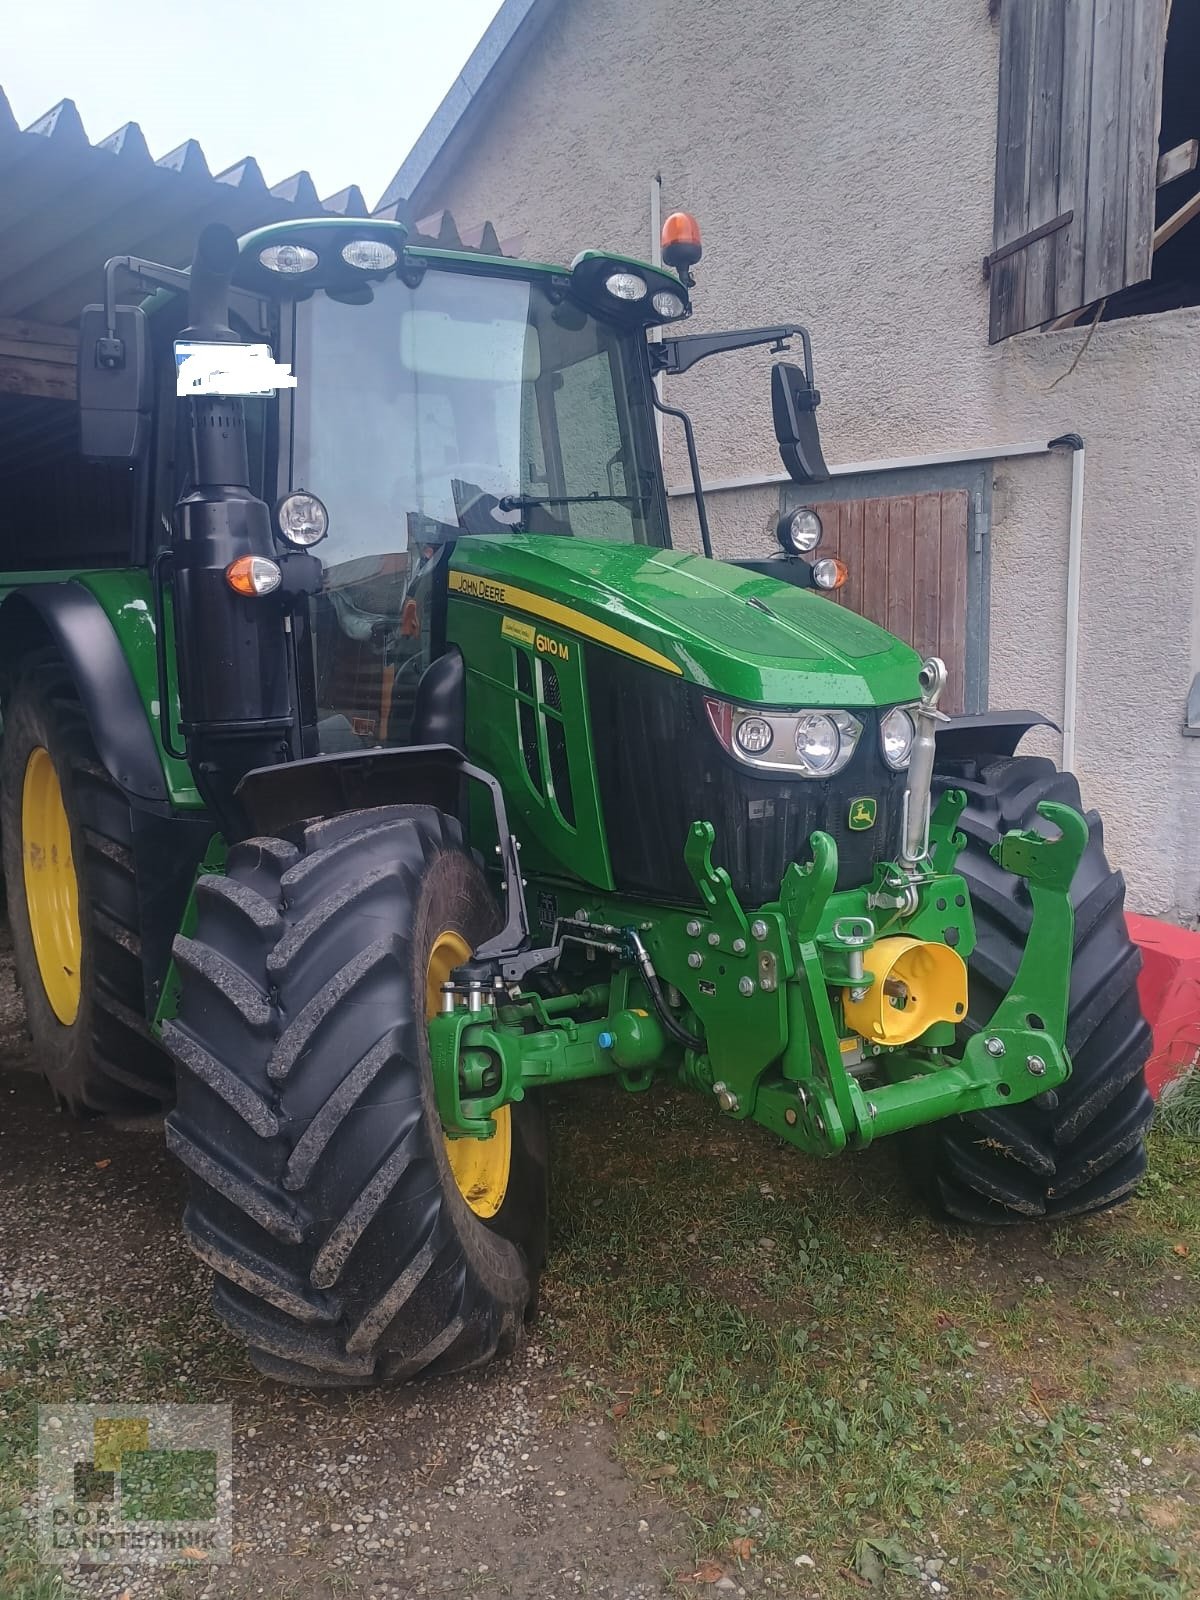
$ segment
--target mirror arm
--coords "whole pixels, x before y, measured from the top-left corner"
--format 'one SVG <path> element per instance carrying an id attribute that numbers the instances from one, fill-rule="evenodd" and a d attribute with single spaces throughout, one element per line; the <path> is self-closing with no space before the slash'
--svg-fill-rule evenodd
<path id="1" fill-rule="evenodd" d="M 649 346 L 652 371 L 676 375 L 686 372 L 698 362 L 712 355 L 768 344 L 772 353 L 782 353 L 790 348 L 788 341 L 795 336 L 801 338 L 806 375 L 812 386 L 812 349 L 808 329 L 801 325 L 774 325 L 759 328 L 731 330 L 722 333 L 684 335 L 669 337 Z"/>
<path id="2" fill-rule="evenodd" d="M 660 413 L 676 418 L 682 424 L 693 482 L 699 528 L 703 552 L 711 560 L 713 556 L 710 532 L 692 421 L 686 410 L 666 404 L 651 384 L 651 396 L 653 405 Z"/>
<path id="3" fill-rule="evenodd" d="M 165 288 L 188 295 L 191 277 L 187 270 L 169 267 L 149 260 L 132 256 L 115 256 L 106 262 L 104 272 L 105 337 L 97 342 L 95 355 L 96 365 L 109 370 L 119 370 L 124 367 L 126 356 L 124 342 L 117 333 L 117 275 L 123 273 L 130 279 L 133 287 L 146 293 Z M 247 291 L 233 290 L 230 297 L 232 305 L 244 314 L 250 312 L 246 319 L 252 325 L 265 332 L 265 299 Z"/>

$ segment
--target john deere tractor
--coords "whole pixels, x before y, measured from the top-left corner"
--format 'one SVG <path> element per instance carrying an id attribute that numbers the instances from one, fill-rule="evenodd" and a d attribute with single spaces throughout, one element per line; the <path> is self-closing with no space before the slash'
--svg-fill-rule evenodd
<path id="1" fill-rule="evenodd" d="M 969 1223 L 1016 1223 L 1096 1211 L 1129 1196 L 1144 1168 L 1146 1044 L 1118 876 L 1071 777 L 1015 750 L 1034 713 L 948 718 L 939 707 L 946 670 L 823 594 L 842 574 L 786 517 L 775 559 L 713 560 L 697 477 L 702 554 L 672 546 L 655 423 L 669 411 L 655 378 L 743 345 L 774 345 L 771 407 L 784 465 L 799 483 L 823 477 L 810 340 L 795 324 L 709 336 L 684 333 L 700 242 L 688 218 L 671 218 L 663 267 L 587 250 L 568 267 L 524 263 L 377 220 L 286 222 L 242 238 L 207 228 L 188 272 L 119 257 L 81 322 L 77 437 L 17 473 L 24 557 L 3 574 L 2 845 L 17 969 L 42 1067 L 60 1102 L 84 1115 L 167 1106 L 166 1141 L 189 1175 L 186 1240 L 213 1271 L 215 1309 L 265 1373 L 304 1384 L 364 1385 L 469 1368 L 512 1346 L 533 1308 L 546 1245 L 545 1089 L 600 1076 L 638 1096 L 671 1081 L 813 1156 L 834 1156 L 900 1134 L 914 1175 L 938 1211 Z"/>

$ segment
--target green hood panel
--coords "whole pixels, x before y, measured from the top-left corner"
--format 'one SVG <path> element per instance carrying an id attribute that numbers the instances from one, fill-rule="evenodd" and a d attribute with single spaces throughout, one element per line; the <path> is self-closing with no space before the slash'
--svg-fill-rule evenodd
<path id="1" fill-rule="evenodd" d="M 755 704 L 835 706 L 846 707 L 892 704 L 918 698 L 919 655 L 874 624 L 817 593 L 688 552 L 533 534 L 464 537 L 455 547 L 452 569 L 523 590 L 619 632 L 673 663 L 687 679 L 727 697 Z M 490 597 L 484 585 L 475 596 L 520 612 L 520 603 L 500 592 Z M 562 617 L 547 616 L 554 627 L 570 627 Z"/>

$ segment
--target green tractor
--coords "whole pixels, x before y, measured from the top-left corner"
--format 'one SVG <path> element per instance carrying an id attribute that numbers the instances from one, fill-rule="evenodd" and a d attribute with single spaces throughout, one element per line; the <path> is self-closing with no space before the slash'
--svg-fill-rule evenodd
<path id="1" fill-rule="evenodd" d="M 784 464 L 799 483 L 823 477 L 809 335 L 793 325 L 708 336 L 683 334 L 700 240 L 687 218 L 675 217 L 661 267 L 589 250 L 566 268 L 505 259 L 490 232 L 479 252 L 378 219 L 284 222 L 243 238 L 206 228 L 189 272 L 118 257 L 81 322 L 77 435 L 24 471 L 22 545 L 43 555 L 0 576 L 2 843 L 16 965 L 41 1066 L 60 1102 L 78 1114 L 169 1109 L 165 1138 L 190 1179 L 185 1236 L 214 1274 L 214 1307 L 263 1372 L 305 1385 L 365 1385 L 470 1368 L 513 1346 L 534 1309 L 548 1226 L 544 1088 L 604 1076 L 635 1095 L 672 1080 L 711 1100 L 714 1116 L 760 1123 L 807 1155 L 832 1156 L 899 1133 L 928 1201 L 946 1217 L 984 1224 L 1059 1218 L 1112 1206 L 1138 1185 L 1151 1109 L 1142 1071 L 1147 1043 L 1117 874 L 1071 777 L 1015 750 L 1035 713 L 948 718 L 939 708 L 946 670 L 822 594 L 840 575 L 785 517 L 773 560 L 713 560 L 687 415 L 661 403 L 654 378 L 747 344 L 801 351 L 772 368 L 772 413 Z M 703 555 L 671 546 L 655 410 L 681 419 L 696 481 Z"/>

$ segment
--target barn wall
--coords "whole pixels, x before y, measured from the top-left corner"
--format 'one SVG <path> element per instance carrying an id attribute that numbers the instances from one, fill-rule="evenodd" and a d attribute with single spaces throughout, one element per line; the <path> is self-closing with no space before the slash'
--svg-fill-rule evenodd
<path id="1" fill-rule="evenodd" d="M 741 0 L 562 0 L 468 152 L 421 197 L 423 210 L 447 204 L 464 225 L 490 218 L 531 257 L 568 260 L 583 246 L 649 253 L 649 179 L 662 172 L 664 211 L 683 206 L 699 214 L 705 234 L 694 329 L 803 319 L 813 330 L 827 459 L 859 461 L 1083 434 L 1087 451 L 1077 767 L 1087 801 L 1104 811 L 1111 854 L 1127 873 L 1134 907 L 1191 921 L 1200 907 L 1200 741 L 1180 737 L 1183 704 L 1200 656 L 1196 598 L 1200 472 L 1200 309 L 1052 334 L 1034 333 L 988 347 L 988 297 L 979 264 L 991 247 L 998 43 L 984 4 L 912 6 L 907 0 Z M 993 492 L 990 693 L 992 705 L 1033 705 L 1061 715 L 1070 460 L 1059 454 L 998 461 Z M 694 412 L 706 477 L 778 472 L 769 419 L 768 355 L 749 352 L 708 362 L 670 387 Z M 717 552 L 763 548 L 780 499 L 777 486 L 712 496 Z M 668 479 L 685 478 L 682 453 L 668 444 Z"/>

